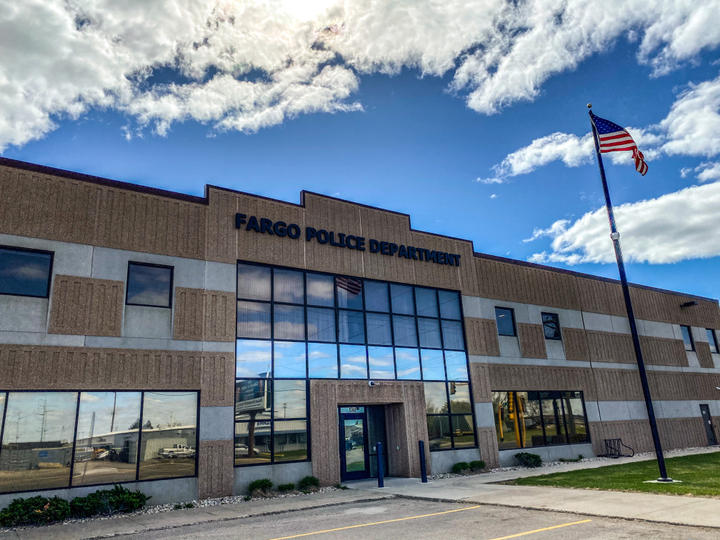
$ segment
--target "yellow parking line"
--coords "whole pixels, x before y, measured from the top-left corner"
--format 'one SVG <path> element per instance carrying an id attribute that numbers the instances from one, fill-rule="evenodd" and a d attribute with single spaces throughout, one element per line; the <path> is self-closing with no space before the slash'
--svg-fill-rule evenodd
<path id="1" fill-rule="evenodd" d="M 577 525 L 585 523 L 592 521 L 591 519 L 581 520 L 582 521 L 571 522 L 553 526 L 527 531 L 506 536 L 495 538 L 490 540 L 505 540 L 542 532 L 556 529 L 571 526 Z"/>
<path id="2" fill-rule="evenodd" d="M 384 524 L 404 521 L 442 515 L 476 509 L 481 507 L 481 505 L 474 506 L 439 512 L 400 518 L 393 519 L 369 523 L 353 525 L 330 529 L 322 530 L 294 535 L 275 538 L 271 540 L 285 540 L 302 537 L 340 531 L 364 527 L 380 525 Z"/>

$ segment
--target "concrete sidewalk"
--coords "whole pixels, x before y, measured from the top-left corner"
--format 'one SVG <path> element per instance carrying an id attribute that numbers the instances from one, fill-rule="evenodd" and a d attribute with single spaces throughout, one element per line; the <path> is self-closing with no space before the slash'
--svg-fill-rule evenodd
<path id="1" fill-rule="evenodd" d="M 249 501 L 236 504 L 226 504 L 199 508 L 176 510 L 151 514 L 137 514 L 125 515 L 104 519 L 91 519 L 86 521 L 52 525 L 44 527 L 30 527 L 7 532 L 0 535 L 3 538 L 44 539 L 50 538 L 54 540 L 104 538 L 140 533 L 145 533 L 192 525 L 291 512 L 368 501 L 382 500 L 395 497 L 390 493 L 379 493 L 363 490 L 344 490 L 291 497 Z"/>
<path id="2" fill-rule="evenodd" d="M 389 493 L 399 496 L 419 499 L 492 505 L 564 512 L 613 518 L 634 519 L 683 525 L 720 528 L 720 499 L 639 493 L 545 487 L 490 484 L 483 477 L 488 475 L 471 476 L 441 479 L 422 484 L 418 479 L 400 478 L 385 479 L 385 488 L 377 488 L 377 483 L 365 480 L 347 484 L 352 489 L 381 493 Z"/>

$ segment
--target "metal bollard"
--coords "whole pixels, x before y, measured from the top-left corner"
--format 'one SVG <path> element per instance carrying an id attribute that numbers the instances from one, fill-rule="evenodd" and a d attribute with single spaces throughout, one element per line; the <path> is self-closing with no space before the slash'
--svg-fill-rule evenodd
<path id="1" fill-rule="evenodd" d="M 420 459 L 421 475 L 421 483 L 427 483 L 427 472 L 426 465 L 425 448 L 424 441 L 420 439 L 419 444 Z"/>
<path id="2" fill-rule="evenodd" d="M 377 442 L 377 460 L 378 482 L 378 487 L 383 489 L 384 485 L 384 469 L 383 450 L 383 446 L 381 442 Z"/>

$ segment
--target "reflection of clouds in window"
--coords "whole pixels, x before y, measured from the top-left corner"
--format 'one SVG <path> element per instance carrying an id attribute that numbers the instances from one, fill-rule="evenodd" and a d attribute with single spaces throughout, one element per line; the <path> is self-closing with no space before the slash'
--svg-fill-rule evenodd
<path id="1" fill-rule="evenodd" d="M 49 254 L 29 252 L 0 248 L 0 293 L 36 296 L 42 297 L 47 295 L 50 273 L 51 256 Z"/>
<path id="2" fill-rule="evenodd" d="M 370 373 L 370 378 L 394 378 L 394 360 L 392 347 L 369 347 L 368 350 Z"/>
<path id="3" fill-rule="evenodd" d="M 340 347 L 341 369 L 341 378 L 367 378 L 367 363 L 365 347 L 348 345 L 344 345 Z"/>
<path id="4" fill-rule="evenodd" d="M 194 426 L 196 422 L 196 407 L 197 401 L 195 392 L 146 392 L 145 396 L 143 414 L 143 426 L 145 426 L 149 421 L 154 429 L 162 428 Z"/>
<path id="5" fill-rule="evenodd" d="M 447 373 L 448 380 L 468 380 L 468 372 L 466 356 L 464 352 L 454 351 L 445 351 L 445 358 Z"/>
<path id="6" fill-rule="evenodd" d="M 30 280 L 44 280 L 48 276 L 46 266 L 41 263 L 35 264 L 25 264 L 20 266 L 5 268 L 0 268 L 0 276 Z"/>
<path id="7" fill-rule="evenodd" d="M 338 373 L 337 358 L 337 346 L 333 344 L 332 345 L 319 343 L 308 343 L 308 359 L 309 377 L 314 378 L 336 378 Z"/>
<path id="8" fill-rule="evenodd" d="M 28 442 L 51 441 L 66 443 L 72 440 L 74 428 L 77 399 L 77 394 L 73 392 L 10 392 L 8 399 L 3 444 Z"/>
<path id="9" fill-rule="evenodd" d="M 281 339 L 289 339 L 304 340 L 305 336 L 305 329 L 304 308 L 297 306 L 274 305 L 274 337 Z"/>
<path id="10" fill-rule="evenodd" d="M 334 281 L 332 276 L 321 275 L 308 273 L 306 276 L 307 302 L 309 305 L 334 306 Z"/>
<path id="11" fill-rule="evenodd" d="M 172 269 L 158 267 L 141 265 L 130 263 L 127 287 L 128 291 L 127 302 L 133 304 L 139 304 L 156 306 L 161 307 L 168 307 L 170 303 L 170 286 L 172 273 Z"/>
<path id="12" fill-rule="evenodd" d="M 420 367 L 418 351 L 417 349 L 405 349 L 397 348 L 395 352 L 396 356 L 397 379 L 420 379 Z"/>
<path id="13" fill-rule="evenodd" d="M 140 412 L 140 392 L 90 392 L 82 392 L 80 400 L 80 411 L 77 430 L 78 438 L 88 437 L 92 434 L 97 435 L 119 431 L 124 431 L 137 428 Z"/>
<path id="14" fill-rule="evenodd" d="M 305 377 L 305 360 L 306 356 L 305 347 L 305 343 L 289 342 L 282 342 L 276 341 L 274 344 L 274 377 Z"/>
<path id="15" fill-rule="evenodd" d="M 256 302 L 237 301 L 237 333 L 238 337 L 247 337 L 270 338 L 270 305 Z"/>
<path id="16" fill-rule="evenodd" d="M 259 300 L 270 300 L 271 285 L 270 276 L 270 268 L 252 265 L 238 264 L 238 283 L 237 287 L 238 293 L 238 298 L 254 299 Z"/>
<path id="17" fill-rule="evenodd" d="M 264 377 L 270 372 L 271 360 L 271 342 L 258 340 L 237 340 L 236 355 L 236 376 L 241 377 Z"/>
<path id="18" fill-rule="evenodd" d="M 308 340 L 315 341 L 322 341 L 333 342 L 336 340 L 335 325 L 335 313 L 333 309 L 307 307 L 307 324 Z"/>

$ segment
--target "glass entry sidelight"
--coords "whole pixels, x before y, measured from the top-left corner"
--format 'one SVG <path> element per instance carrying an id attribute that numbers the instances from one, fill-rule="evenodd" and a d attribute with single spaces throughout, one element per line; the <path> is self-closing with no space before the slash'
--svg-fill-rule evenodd
<path id="1" fill-rule="evenodd" d="M 369 476 L 369 466 L 367 427 L 367 419 L 364 407 L 340 407 L 339 416 L 341 476 L 342 480 L 365 478 Z"/>

